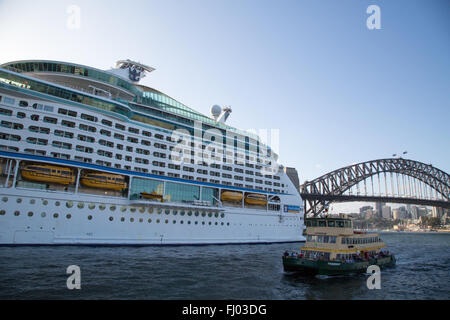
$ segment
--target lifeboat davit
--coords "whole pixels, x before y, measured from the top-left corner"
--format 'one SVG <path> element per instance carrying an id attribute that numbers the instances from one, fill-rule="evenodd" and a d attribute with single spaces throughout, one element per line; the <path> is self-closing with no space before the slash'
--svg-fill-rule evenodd
<path id="1" fill-rule="evenodd" d="M 227 191 L 223 191 L 221 195 L 221 199 L 222 201 L 226 201 L 237 202 L 242 200 L 243 196 L 241 192 Z"/>
<path id="2" fill-rule="evenodd" d="M 127 184 L 124 177 L 125 176 L 113 174 L 100 172 L 87 172 L 82 174 L 80 181 L 83 186 L 94 188 L 113 190 L 117 191 L 121 191 L 127 188 Z"/>
<path id="3" fill-rule="evenodd" d="M 266 205 L 267 203 L 267 199 L 265 195 L 259 194 L 255 194 L 249 193 L 251 194 L 247 194 L 245 198 L 245 202 L 246 204 L 259 205 Z"/>
<path id="4" fill-rule="evenodd" d="M 26 164 L 21 170 L 21 174 L 24 179 L 35 182 L 54 183 L 58 184 L 67 185 L 75 182 L 75 177 L 71 168 L 45 164 Z"/>

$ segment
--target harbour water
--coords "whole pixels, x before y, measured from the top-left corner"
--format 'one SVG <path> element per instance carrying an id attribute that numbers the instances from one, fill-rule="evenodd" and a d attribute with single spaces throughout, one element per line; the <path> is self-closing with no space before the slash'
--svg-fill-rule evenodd
<path id="1" fill-rule="evenodd" d="M 382 233 L 381 236 L 397 259 L 397 267 L 381 271 L 381 290 L 369 290 L 366 285 L 368 274 L 336 277 L 316 277 L 288 274 L 283 271 L 281 257 L 285 250 L 298 251 L 302 243 L 260 245 L 228 245 L 160 247 L 92 247 L 72 246 L 50 247 L 0 247 L 0 299 L 161 299 L 165 300 L 180 299 L 253 299 L 257 300 L 348 299 L 450 299 L 450 234 L 436 233 Z M 81 270 L 81 290 L 69 290 L 66 285 L 67 277 L 66 270 L 69 265 L 78 265 Z"/>

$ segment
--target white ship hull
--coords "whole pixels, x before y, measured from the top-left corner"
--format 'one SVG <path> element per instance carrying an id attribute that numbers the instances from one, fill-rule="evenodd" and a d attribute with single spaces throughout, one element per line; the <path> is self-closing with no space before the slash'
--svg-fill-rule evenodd
<path id="1" fill-rule="evenodd" d="M 0 188 L 1 210 L 5 212 L 0 216 L 0 244 L 5 245 L 139 245 L 223 244 L 293 242 L 306 240 L 302 236 L 303 220 L 299 215 L 289 214 L 284 215 L 269 213 L 263 210 L 242 210 L 238 208 L 223 208 L 217 218 L 214 213 L 210 218 L 205 211 L 193 208 L 191 217 L 187 213 L 183 216 L 173 214 L 173 208 L 168 215 L 163 208 L 160 214 L 156 208 L 149 214 L 149 205 L 130 205 L 129 201 L 109 197 L 41 192 L 33 190 Z M 83 209 L 78 207 L 78 203 L 84 203 Z M 95 209 L 89 209 L 90 204 L 95 204 Z M 66 203 L 72 203 L 72 207 L 68 208 Z M 205 212 L 205 218 L 201 215 Z M 199 215 L 195 216 L 197 210 Z"/>

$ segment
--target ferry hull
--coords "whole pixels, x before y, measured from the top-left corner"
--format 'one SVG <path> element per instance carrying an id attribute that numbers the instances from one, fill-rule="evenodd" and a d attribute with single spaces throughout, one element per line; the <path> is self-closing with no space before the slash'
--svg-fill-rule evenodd
<path id="1" fill-rule="evenodd" d="M 392 254 L 391 256 L 365 261 L 350 263 L 346 263 L 335 261 L 330 261 L 312 260 L 293 257 L 283 257 L 283 266 L 285 271 L 290 272 L 295 272 L 305 274 L 315 274 L 332 276 L 335 275 L 341 275 L 357 273 L 363 273 L 367 272 L 367 268 L 372 265 L 376 265 L 381 268 L 392 267 L 397 263 L 395 258 Z"/>

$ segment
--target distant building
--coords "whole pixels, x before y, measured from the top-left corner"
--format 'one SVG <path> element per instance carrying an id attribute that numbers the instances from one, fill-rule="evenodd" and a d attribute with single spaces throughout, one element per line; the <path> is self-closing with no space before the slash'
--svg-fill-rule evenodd
<path id="1" fill-rule="evenodd" d="M 372 209 L 368 209 L 364 211 L 365 217 L 365 219 L 369 219 L 373 217 L 374 217 L 375 213 L 373 209 L 371 208 Z"/>
<path id="2" fill-rule="evenodd" d="M 292 182 L 297 190 L 299 193 L 300 191 L 299 189 L 300 185 L 299 178 L 297 170 L 294 168 L 289 167 L 285 167 L 284 170 L 286 174 Z"/>
<path id="3" fill-rule="evenodd" d="M 373 212 L 373 207 L 371 206 L 364 206 L 360 208 L 360 215 L 362 218 L 366 218 L 369 219 L 366 216 L 366 212 L 369 211 Z"/>
<path id="4" fill-rule="evenodd" d="M 444 209 L 441 207 L 432 207 L 432 217 L 438 218 L 442 218 L 442 217 L 444 214 Z"/>
<path id="5" fill-rule="evenodd" d="M 390 206 L 383 206 L 382 211 L 382 217 L 385 219 L 392 219 L 392 215 L 391 208 Z"/>
<path id="6" fill-rule="evenodd" d="M 382 217 L 382 211 L 383 207 L 387 204 L 386 203 L 380 202 L 376 202 L 375 205 L 375 212 L 378 217 Z"/>

